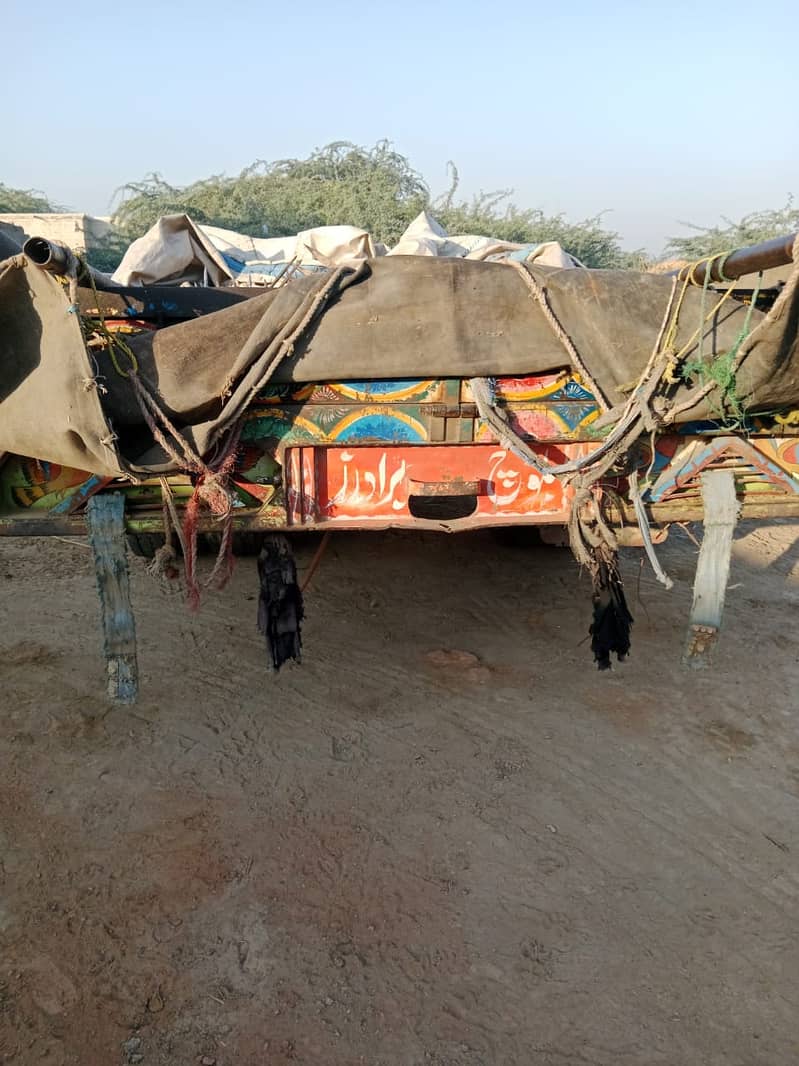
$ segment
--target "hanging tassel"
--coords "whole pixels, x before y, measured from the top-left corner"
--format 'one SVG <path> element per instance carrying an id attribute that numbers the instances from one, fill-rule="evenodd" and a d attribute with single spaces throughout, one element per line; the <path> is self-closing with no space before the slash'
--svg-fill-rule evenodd
<path id="1" fill-rule="evenodd" d="M 301 660 L 301 625 L 304 615 L 302 593 L 298 583 L 296 566 L 289 543 L 284 536 L 275 535 L 266 537 L 258 559 L 258 568 L 260 587 L 258 610 L 258 629 L 265 636 L 267 649 L 275 672 L 289 659 Z"/>
<path id="2" fill-rule="evenodd" d="M 611 669 L 611 654 L 616 653 L 619 662 L 624 661 L 630 650 L 630 634 L 633 618 L 627 606 L 622 584 L 614 561 L 610 563 L 600 557 L 595 575 L 595 587 L 593 599 L 593 621 L 589 631 L 592 638 L 592 650 L 599 670 Z"/>

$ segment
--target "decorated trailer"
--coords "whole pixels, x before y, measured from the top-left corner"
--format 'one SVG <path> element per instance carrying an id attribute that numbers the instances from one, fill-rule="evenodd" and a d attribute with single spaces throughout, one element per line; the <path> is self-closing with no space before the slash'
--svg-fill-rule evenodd
<path id="1" fill-rule="evenodd" d="M 410 256 L 363 262 L 295 280 L 274 291 L 113 285 L 58 245 L 34 240 L 0 264 L 0 532 L 10 536 L 89 535 L 97 569 L 111 698 L 131 702 L 137 693 L 135 630 L 128 592 L 126 549 L 148 557 L 154 575 L 182 582 L 194 607 L 206 585 L 224 583 L 236 551 L 259 551 L 259 618 L 273 666 L 299 656 L 302 601 L 291 550 L 294 533 L 395 528 L 455 532 L 492 526 L 537 526 L 544 540 L 568 543 L 593 580 L 593 652 L 600 668 L 629 652 L 630 618 L 615 560 L 620 546 L 641 546 L 666 587 L 656 548 L 673 523 L 705 522 L 684 659 L 702 666 L 719 632 L 734 527 L 739 517 L 765 519 L 799 515 L 799 385 L 797 280 L 790 237 L 695 264 L 672 276 L 538 267 L 518 262 L 445 262 Z M 201 578 L 197 558 L 204 545 L 216 553 L 210 578 Z"/>

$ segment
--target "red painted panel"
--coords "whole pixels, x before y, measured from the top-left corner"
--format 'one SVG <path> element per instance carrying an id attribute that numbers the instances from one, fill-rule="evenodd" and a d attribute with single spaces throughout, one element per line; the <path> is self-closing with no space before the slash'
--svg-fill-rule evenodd
<path id="1" fill-rule="evenodd" d="M 285 468 L 289 518 L 292 524 L 338 520 L 399 520 L 414 521 L 409 506 L 409 496 L 420 493 L 419 483 L 452 483 L 452 495 L 462 494 L 462 483 L 478 483 L 476 516 L 539 516 L 556 521 L 565 521 L 574 490 L 552 478 L 545 478 L 506 449 L 495 445 L 427 445 L 387 447 L 311 447 L 287 449 Z M 591 452 L 598 445 L 586 442 L 560 445 L 536 444 L 535 451 L 554 464 Z"/>

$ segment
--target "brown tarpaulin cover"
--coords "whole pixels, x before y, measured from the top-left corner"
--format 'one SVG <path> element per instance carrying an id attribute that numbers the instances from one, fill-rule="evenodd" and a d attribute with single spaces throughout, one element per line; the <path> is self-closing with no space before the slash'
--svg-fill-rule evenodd
<path id="1" fill-rule="evenodd" d="M 508 376 L 545 372 L 569 364 L 567 353 L 519 273 L 505 264 L 410 256 L 373 259 L 352 269 L 304 279 L 223 310 L 129 339 L 138 359 L 141 375 L 199 453 L 207 455 L 268 380 L 305 382 L 405 378 Z M 103 474 L 146 474 L 170 469 L 170 464 L 146 428 L 129 382 L 114 372 L 107 354 L 88 355 L 64 285 L 31 264 L 15 258 L 0 266 L 0 451 L 21 453 Z M 672 292 L 672 279 L 635 272 L 527 267 L 545 288 L 550 304 L 610 407 L 622 401 L 650 358 Z M 799 406 L 799 354 L 796 349 L 799 302 L 796 272 L 768 317 L 753 311 L 748 351 L 738 374 L 736 393 L 753 410 Z M 705 355 L 718 356 L 731 348 L 742 329 L 748 308 L 730 299 L 706 327 Z M 676 346 L 685 344 L 699 324 L 702 292 L 691 287 L 682 302 Z M 712 396 L 681 416 L 686 420 L 709 415 L 719 406 Z M 678 403 L 690 392 L 681 385 Z"/>

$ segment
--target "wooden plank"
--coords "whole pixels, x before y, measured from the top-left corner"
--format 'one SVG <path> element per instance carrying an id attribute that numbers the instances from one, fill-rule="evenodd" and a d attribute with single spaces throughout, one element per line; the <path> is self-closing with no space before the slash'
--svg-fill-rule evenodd
<path id="1" fill-rule="evenodd" d="M 694 669 L 708 666 L 710 652 L 718 639 L 729 575 L 733 534 L 740 510 L 736 494 L 735 480 L 732 470 L 705 470 L 701 475 L 701 486 L 704 509 L 703 523 L 704 533 L 695 576 L 693 600 L 683 659 L 684 664 Z"/>
<path id="2" fill-rule="evenodd" d="M 124 515 L 124 497 L 121 492 L 94 495 L 88 500 L 86 516 L 90 542 L 94 552 L 96 578 L 101 607 L 101 615 L 108 680 L 107 687 L 108 696 L 115 702 L 129 704 L 136 701 L 138 690 L 135 623 L 130 598 Z"/>

